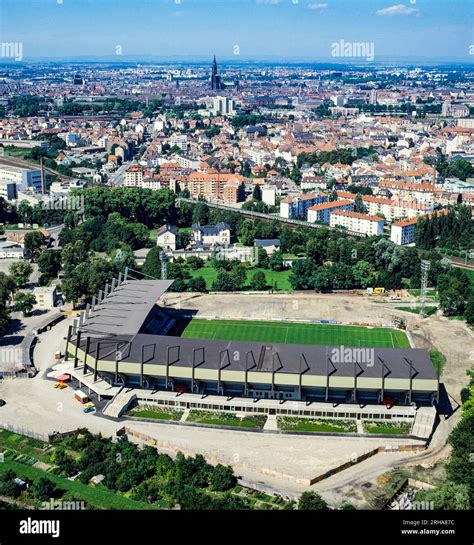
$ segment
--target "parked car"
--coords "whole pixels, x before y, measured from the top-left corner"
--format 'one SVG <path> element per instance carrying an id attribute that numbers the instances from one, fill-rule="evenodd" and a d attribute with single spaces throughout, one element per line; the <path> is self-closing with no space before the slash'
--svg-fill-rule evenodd
<path id="1" fill-rule="evenodd" d="M 85 404 L 83 410 L 84 413 L 87 413 L 95 411 L 95 404 L 91 402 L 89 402 Z"/>
<path id="2" fill-rule="evenodd" d="M 4 407 L 2 406 L 6 405 L 6 401 L 2 399 L 0 399 L 0 407 Z"/>

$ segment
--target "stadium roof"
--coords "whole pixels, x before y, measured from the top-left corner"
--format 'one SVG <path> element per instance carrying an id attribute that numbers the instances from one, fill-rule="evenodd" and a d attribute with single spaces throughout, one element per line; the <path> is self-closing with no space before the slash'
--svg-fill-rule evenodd
<path id="1" fill-rule="evenodd" d="M 167 291 L 174 280 L 129 280 L 122 283 L 99 304 L 80 328 L 83 335 L 98 336 L 107 336 L 114 337 L 118 335 L 136 335 L 160 297 Z"/>
<path id="2" fill-rule="evenodd" d="M 248 364 L 248 370 L 270 372 L 274 369 L 276 373 L 302 374 L 326 376 L 328 369 L 331 376 L 350 377 L 356 372 L 358 377 L 371 378 L 381 378 L 383 365 L 386 378 L 410 378 L 410 363 L 413 370 L 413 379 L 421 379 L 436 380 L 437 376 L 427 351 L 422 349 L 362 349 L 354 347 L 286 344 L 277 344 L 185 338 L 159 335 L 140 334 L 133 336 L 119 336 L 112 338 L 91 340 L 89 353 L 95 359 L 98 340 L 100 344 L 99 360 L 114 361 L 116 349 L 120 350 L 121 362 L 140 363 L 143 355 L 143 362 L 147 364 L 166 365 L 188 368 L 196 367 L 216 370 L 220 368 L 229 371 L 245 371 Z M 85 348 L 85 341 L 83 337 L 81 348 Z M 348 355 L 349 362 L 344 354 Z"/>

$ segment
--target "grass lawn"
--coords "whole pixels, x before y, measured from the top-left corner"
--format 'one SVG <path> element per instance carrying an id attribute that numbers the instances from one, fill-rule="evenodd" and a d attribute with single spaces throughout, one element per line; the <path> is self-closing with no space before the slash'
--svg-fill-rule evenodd
<path id="1" fill-rule="evenodd" d="M 278 272 L 266 269 L 254 267 L 248 267 L 247 274 L 247 282 L 244 289 L 250 289 L 250 282 L 252 277 L 255 273 L 260 271 L 264 273 L 267 281 L 268 289 L 272 288 L 276 290 L 291 291 L 292 288 L 289 282 L 289 277 L 291 273 L 291 269 Z M 206 282 L 206 286 L 208 290 L 212 290 L 212 284 L 217 276 L 217 270 L 206 264 L 203 268 L 195 270 L 188 270 L 192 277 L 202 276 Z"/>
<path id="2" fill-rule="evenodd" d="M 395 307 L 396 310 L 399 310 L 412 313 L 414 314 L 418 314 L 420 313 L 420 309 L 419 307 L 415 308 L 412 308 L 407 306 L 405 307 Z M 427 306 L 426 305 L 425 310 L 427 316 L 430 316 L 435 313 L 438 309 L 438 307 L 432 306 Z"/>
<path id="3" fill-rule="evenodd" d="M 277 417 L 278 426 L 281 430 L 290 431 L 324 432 L 333 432 L 340 433 L 357 432 L 357 426 L 354 420 L 343 420 L 329 419 L 325 420 L 321 419 L 296 418 L 292 417 Z"/>
<path id="4" fill-rule="evenodd" d="M 164 408 L 140 407 L 140 408 L 137 407 L 127 412 L 126 416 L 164 420 L 170 420 L 179 421 L 184 411 L 170 409 Z"/>
<path id="5" fill-rule="evenodd" d="M 410 295 L 415 296 L 417 297 L 421 295 L 421 289 L 409 289 L 408 292 Z M 428 288 L 427 291 L 427 296 L 435 297 L 436 295 L 436 289 L 434 288 Z"/>
<path id="6" fill-rule="evenodd" d="M 195 410 L 191 410 L 187 418 L 187 422 L 191 422 L 203 424 L 225 426 L 237 427 L 256 428 L 260 429 L 264 426 L 266 419 L 265 415 L 246 416 L 242 418 L 238 418 L 236 414 L 232 413 L 218 412 Z"/>
<path id="7" fill-rule="evenodd" d="M 48 444 L 38 440 L 21 435 L 5 430 L 0 430 L 0 451 L 4 451 L 8 449 L 14 455 L 22 455 L 31 457 L 44 462 L 49 462 L 49 454 L 45 452 Z"/>
<path id="8" fill-rule="evenodd" d="M 181 336 L 188 338 L 200 338 L 256 342 L 261 342 L 291 344 L 338 345 L 375 348 L 410 348 L 408 338 L 403 331 L 385 328 L 370 328 L 358 326 L 352 326 L 320 324 L 308 324 L 285 322 L 243 321 L 233 320 L 216 320 L 192 319 L 185 329 Z"/>
<path id="9" fill-rule="evenodd" d="M 392 434 L 405 435 L 409 433 L 411 429 L 411 423 L 407 422 L 384 422 L 368 421 L 364 421 L 363 424 L 364 432 L 372 434 Z"/>
<path id="10" fill-rule="evenodd" d="M 89 506 L 99 509 L 132 509 L 136 510 L 149 509 L 156 509 L 156 507 L 145 502 L 136 501 L 114 492 L 102 486 L 93 487 L 82 483 L 78 481 L 71 481 L 67 479 L 21 463 L 7 460 L 0 465 L 0 474 L 4 473 L 8 470 L 13 470 L 19 475 L 35 481 L 42 477 L 48 478 L 55 483 L 57 487 L 78 499 L 85 501 Z"/>

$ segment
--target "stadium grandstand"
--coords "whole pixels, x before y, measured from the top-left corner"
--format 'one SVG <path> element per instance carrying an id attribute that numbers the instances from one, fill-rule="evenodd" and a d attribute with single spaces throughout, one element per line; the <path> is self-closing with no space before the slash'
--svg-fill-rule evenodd
<path id="1" fill-rule="evenodd" d="M 94 381 L 101 378 L 113 386 L 125 386 L 172 392 L 247 398 L 343 403 L 385 403 L 388 398 L 401 405 L 415 403 L 421 405 L 431 405 L 438 399 L 439 381 L 428 352 L 422 349 L 400 348 L 370 348 L 238 341 L 182 337 L 172 333 L 180 312 L 161 306 L 159 302 L 171 285 L 171 280 L 131 279 L 131 271 L 127 270 L 99 293 L 69 328 L 66 350 L 66 359 L 74 359 L 74 370 L 82 366 L 84 374 L 92 372 Z"/>

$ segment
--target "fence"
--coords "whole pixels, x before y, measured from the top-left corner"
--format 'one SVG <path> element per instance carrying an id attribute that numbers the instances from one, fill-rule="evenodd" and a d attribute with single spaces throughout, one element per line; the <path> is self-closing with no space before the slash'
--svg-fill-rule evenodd
<path id="1" fill-rule="evenodd" d="M 40 433 L 31 429 L 20 426 L 10 424 L 6 423 L 0 423 L 0 429 L 6 430 L 17 434 L 22 435 L 41 441 L 45 442 L 49 442 L 49 435 Z"/>
<path id="2" fill-rule="evenodd" d="M 1 371 L 0 374 L 0 378 L 7 379 L 22 378 L 26 378 L 24 379 L 30 378 L 31 375 L 29 373 L 25 372 L 5 371 Z"/>

